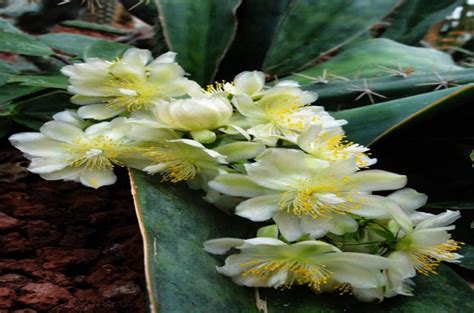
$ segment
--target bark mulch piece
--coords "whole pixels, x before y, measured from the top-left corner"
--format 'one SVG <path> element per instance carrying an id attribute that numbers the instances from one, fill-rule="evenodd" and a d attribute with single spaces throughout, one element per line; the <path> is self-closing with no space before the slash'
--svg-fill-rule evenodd
<path id="1" fill-rule="evenodd" d="M 45 181 L 36 175 L 27 173 L 19 164 L 25 165 L 24 160 L 19 152 L 4 143 L 0 155 L 0 313 L 7 312 L 109 312 L 146 312 L 145 289 L 142 242 L 134 213 L 129 184 L 125 171 L 121 173 L 117 184 L 96 190 L 84 187 L 76 183 L 59 181 Z"/>

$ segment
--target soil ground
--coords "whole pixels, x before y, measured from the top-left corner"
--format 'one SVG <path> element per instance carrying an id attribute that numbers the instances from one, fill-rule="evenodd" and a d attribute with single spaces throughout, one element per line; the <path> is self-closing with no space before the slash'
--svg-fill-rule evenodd
<path id="1" fill-rule="evenodd" d="M 30 313 L 39 312 L 117 312 L 138 313 L 146 311 L 142 242 L 134 213 L 129 184 L 125 172 L 120 173 L 118 184 L 96 190 L 84 187 L 76 183 L 59 181 L 44 181 L 39 176 L 27 172 L 24 167 L 28 165 L 19 152 L 4 143 L 0 149 L 0 312 Z"/>

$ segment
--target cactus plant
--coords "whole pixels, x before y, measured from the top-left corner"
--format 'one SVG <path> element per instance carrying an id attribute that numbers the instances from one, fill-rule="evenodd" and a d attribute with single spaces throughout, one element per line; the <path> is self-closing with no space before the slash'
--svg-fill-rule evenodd
<path id="1" fill-rule="evenodd" d="M 269 85 L 288 79 L 299 81 L 303 88 L 319 94 L 318 104 L 333 112 L 334 116 L 349 121 L 347 132 L 349 139 L 369 145 L 389 137 L 404 139 L 403 135 L 397 136 L 397 131 L 413 128 L 418 123 L 466 108 L 473 95 L 474 71 L 454 63 L 449 55 L 427 48 L 409 46 L 387 39 L 372 39 L 370 29 L 387 16 L 397 28 L 386 33 L 387 37 L 415 45 L 427 26 L 459 1 L 445 1 L 438 7 L 430 6 L 429 15 L 413 14 L 409 25 L 418 25 L 413 33 L 402 29 L 406 22 L 408 1 L 399 8 L 395 0 L 320 1 L 302 0 L 227 0 L 221 1 L 157 0 L 157 50 L 162 51 L 164 46 L 178 53 L 178 60 L 190 76 L 204 87 L 215 80 L 231 79 L 242 70 L 263 70 L 267 76 Z M 156 184 L 156 179 L 143 175 L 139 170 L 130 170 L 130 176 L 137 213 L 145 244 L 145 263 L 151 312 L 257 312 L 254 291 L 238 287 L 214 272 L 214 266 L 220 262 L 202 252 L 202 241 L 217 236 L 241 235 L 248 231 L 241 225 L 235 228 L 236 220 L 197 201 L 202 195 L 185 191 L 180 187 Z M 317 297 L 299 290 L 288 293 L 264 291 L 268 312 L 336 312 L 350 309 L 362 312 L 394 311 L 402 304 L 406 312 L 418 312 L 422 309 L 436 312 L 459 311 L 472 311 L 474 304 L 466 300 L 472 295 L 469 288 L 449 267 L 442 267 L 438 276 L 419 279 L 419 295 L 410 299 L 387 301 L 381 305 L 353 303 L 349 300 L 341 301 L 333 296 Z M 10 93 L 2 95 L 1 128 L 5 134 L 14 121 L 34 128 L 58 109 L 54 107 L 39 114 L 28 104 L 34 99 L 48 99 L 48 104 L 64 103 L 65 86 L 57 72 L 32 74 L 8 69 L 6 64 L 2 88 Z M 112 60 L 127 49 L 129 45 L 70 34 L 50 34 L 33 38 L 7 25 L 0 34 L 0 51 L 57 60 L 57 50 L 78 58 L 99 57 Z M 417 8 L 431 2 L 419 0 Z"/>

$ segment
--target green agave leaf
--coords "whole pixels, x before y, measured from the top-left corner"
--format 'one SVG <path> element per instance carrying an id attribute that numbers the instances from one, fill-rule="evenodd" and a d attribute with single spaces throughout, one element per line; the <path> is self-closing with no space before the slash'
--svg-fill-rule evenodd
<path id="1" fill-rule="evenodd" d="M 5 52 L 23 54 L 21 55 L 40 56 L 48 56 L 53 54 L 53 50 L 41 42 L 29 36 L 17 33 L 4 32 L 0 32 L 0 51 Z"/>
<path id="2" fill-rule="evenodd" d="M 442 20 L 452 12 L 458 6 L 465 2 L 461 0 L 440 0 L 436 1 L 426 0 L 411 0 L 409 1 L 404 1 L 400 7 L 396 11 L 388 20 L 391 21 L 391 24 L 383 36 L 389 38 L 408 44 L 417 44 L 423 37 L 432 25 Z"/>
<path id="3" fill-rule="evenodd" d="M 53 33 L 42 35 L 37 37 L 40 41 L 52 48 L 69 54 L 76 55 L 82 55 L 85 47 L 94 43 L 101 40 L 94 37 L 84 35 L 67 33 Z"/>
<path id="4" fill-rule="evenodd" d="M 415 74 L 424 73 L 454 71 L 463 69 L 454 63 L 450 55 L 433 49 L 413 47 L 409 46 L 384 38 L 378 38 L 359 42 L 350 45 L 337 55 L 328 61 L 304 70 L 298 74 L 315 77 L 321 76 L 325 69 L 328 74 L 349 77 L 365 78 L 377 76 L 386 76 L 391 75 L 386 68 L 396 70 L 405 68 L 412 66 Z M 298 81 L 302 83 L 311 81 L 297 74 L 284 78 Z"/>
<path id="5" fill-rule="evenodd" d="M 16 76 L 12 76 L 9 80 L 10 83 L 20 83 L 20 85 L 29 86 L 48 88 L 67 89 L 68 85 L 68 78 L 60 74 L 55 75 L 32 75 Z"/>
<path id="6" fill-rule="evenodd" d="M 191 73 L 191 78 L 195 80 L 202 85 L 208 84 L 213 78 L 217 70 L 217 68 L 235 35 L 236 23 L 235 12 L 242 0 L 223 0 L 219 1 L 205 0 L 196 1 L 182 0 L 157 0 L 163 30 L 169 49 L 178 53 L 177 60 L 187 72 Z"/>
<path id="7" fill-rule="evenodd" d="M 395 130 L 423 116 L 436 111 L 451 109 L 465 103 L 469 103 L 474 95 L 474 84 L 452 88 L 419 95 L 357 108 L 345 110 L 333 113 L 333 116 L 340 119 L 345 119 L 349 122 L 344 128 L 349 139 L 355 142 L 365 145 L 370 145 L 384 137 Z"/>
<path id="8" fill-rule="evenodd" d="M 272 39 L 276 29 L 291 1 L 292 0 L 243 0 L 242 4 L 237 11 L 237 15 L 238 25 L 235 39 L 221 63 L 219 71 L 217 75 L 219 79 L 229 80 L 233 79 L 236 74 L 246 70 L 251 70 L 262 69 L 264 58 L 271 44 Z"/>
<path id="9" fill-rule="evenodd" d="M 346 43 L 367 31 L 375 23 L 392 11 L 397 2 L 396 0 L 378 0 L 362 1 L 340 0 L 326 1 L 294 0 L 279 27 L 272 45 L 264 62 L 264 71 L 272 74 L 281 75 L 287 74 L 310 64 L 321 55 Z"/>
<path id="10" fill-rule="evenodd" d="M 459 251 L 459 253 L 464 256 L 463 257 L 458 264 L 462 267 L 472 270 L 474 270 L 474 246 L 467 244 Z"/>
<path id="11" fill-rule="evenodd" d="M 7 85 L 0 86 L 0 104 L 8 102 L 17 98 L 18 98 L 35 93 L 43 89 L 43 88 L 31 86 L 24 86 L 17 84 L 5 84 Z"/>
<path id="12" fill-rule="evenodd" d="M 110 33 L 113 34 L 121 35 L 125 35 L 129 33 L 129 31 L 111 26 L 109 25 L 101 24 L 77 20 L 69 20 L 71 21 L 66 21 L 61 23 L 62 25 L 71 27 L 87 29 L 88 30 L 92 30 Z"/>
<path id="13" fill-rule="evenodd" d="M 373 96 L 374 102 L 380 102 L 387 101 L 433 91 L 437 88 L 439 89 L 444 88 L 441 84 L 441 79 L 448 81 L 448 86 L 462 85 L 474 82 L 474 69 L 424 74 L 414 74 L 406 78 L 390 76 L 390 77 L 344 81 L 330 81 L 328 84 L 316 83 L 302 85 L 304 89 L 316 92 L 318 95 L 317 103 L 329 110 L 337 110 L 366 105 L 371 103 L 369 97 L 365 95 L 359 98 L 365 85 L 371 90 L 385 97 Z"/>
<path id="14" fill-rule="evenodd" d="M 202 312 L 257 313 L 254 290 L 236 285 L 228 278 L 216 273 L 215 266 L 223 264 L 223 259 L 209 255 L 202 248 L 202 243 L 206 240 L 218 237 L 250 237 L 254 235 L 255 229 L 249 233 L 246 221 L 236 217 L 227 215 L 203 202 L 201 193 L 191 190 L 185 185 L 162 184 L 159 177 L 153 177 L 136 170 L 130 170 L 130 176 L 137 214 L 144 241 L 146 274 L 151 312 Z M 355 312 L 366 313 L 399 312 L 412 313 L 427 312 L 434 313 L 457 312 L 470 312 L 474 310 L 473 293 L 463 280 L 447 267 L 441 265 L 438 275 L 416 278 L 415 297 L 398 297 L 386 300 L 380 304 L 359 303 L 351 297 L 328 294 L 316 295 L 306 288 L 294 288 L 290 290 L 276 290 L 260 289 L 261 297 L 266 300 L 269 313 L 320 313 Z"/>
<path id="15" fill-rule="evenodd" d="M 6 32 L 14 33 L 23 34 L 23 32 L 17 28 L 12 24 L 6 20 L 2 18 L 0 18 L 0 30 Z"/>
<path id="16" fill-rule="evenodd" d="M 91 57 L 101 58 L 109 60 L 112 60 L 116 58 L 121 56 L 127 49 L 131 48 L 131 46 L 126 44 L 115 42 L 104 40 L 99 40 L 92 43 L 85 47 L 83 53 L 83 58 L 93 58 Z"/>
<path id="17" fill-rule="evenodd" d="M 474 202 L 464 201 L 454 201 L 452 202 L 443 202 L 429 203 L 424 206 L 427 208 L 443 209 L 460 210 L 470 210 L 474 209 Z"/>

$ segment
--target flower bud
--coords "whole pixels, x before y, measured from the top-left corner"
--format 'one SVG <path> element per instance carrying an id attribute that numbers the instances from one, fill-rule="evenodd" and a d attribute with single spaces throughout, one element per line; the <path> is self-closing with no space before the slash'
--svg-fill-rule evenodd
<path id="1" fill-rule="evenodd" d="M 233 111 L 232 107 L 226 98 L 220 97 L 207 97 L 205 98 L 195 98 L 178 100 L 173 102 L 159 103 L 157 106 L 158 116 L 161 121 L 178 130 L 190 131 L 211 130 L 216 129 L 228 123 Z"/>

